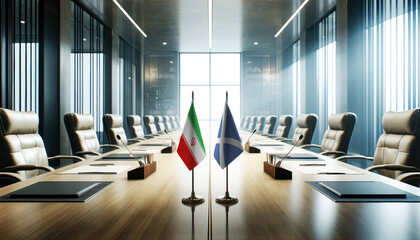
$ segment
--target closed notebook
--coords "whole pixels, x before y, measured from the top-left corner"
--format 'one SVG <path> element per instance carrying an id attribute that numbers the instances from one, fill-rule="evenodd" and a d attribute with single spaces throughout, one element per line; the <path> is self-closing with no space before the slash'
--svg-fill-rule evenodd
<path id="1" fill-rule="evenodd" d="M 10 198 L 78 198 L 101 183 L 96 182 L 59 182 L 47 181 L 45 182 L 38 182 L 26 187 L 10 193 Z"/>
<path id="2" fill-rule="evenodd" d="M 308 153 L 290 153 L 285 159 L 285 160 L 288 159 L 317 159 L 318 157 L 314 155 L 312 155 Z M 286 153 L 282 154 L 277 154 L 278 159 L 279 158 L 283 158 L 286 154 Z"/>
<path id="3" fill-rule="evenodd" d="M 382 182 L 370 181 L 326 181 L 324 182 L 317 182 L 322 186 L 342 198 L 406 198 L 406 194 L 405 191 L 399 189 L 391 186 Z"/>

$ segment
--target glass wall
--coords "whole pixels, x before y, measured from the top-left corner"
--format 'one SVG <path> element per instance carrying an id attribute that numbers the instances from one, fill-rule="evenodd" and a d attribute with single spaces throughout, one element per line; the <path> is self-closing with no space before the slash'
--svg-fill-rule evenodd
<path id="1" fill-rule="evenodd" d="M 372 120 L 366 123 L 369 135 L 368 139 L 369 149 L 374 149 L 376 145 L 377 140 L 382 133 L 382 116 L 387 111 L 400 111 L 412 109 L 420 106 L 419 83 L 419 70 L 420 66 L 419 57 L 419 23 L 418 0 L 381 0 L 379 1 L 366 1 L 364 10 L 365 22 L 365 38 L 366 84 L 364 87 L 366 96 L 368 100 L 367 109 L 368 119 Z M 371 150 L 370 154 L 374 154 Z"/>
<path id="2" fill-rule="evenodd" d="M 8 15 L 7 18 L 9 28 L 7 32 L 7 65 L 8 73 L 6 106 L 17 111 L 34 111 L 38 113 L 39 107 L 39 17 L 39 2 L 36 0 L 9 0 L 6 5 Z"/>
<path id="3" fill-rule="evenodd" d="M 92 114 L 94 119 L 94 128 L 98 134 L 101 142 L 103 129 L 102 117 L 104 114 L 104 77 L 105 73 L 104 68 L 105 64 L 104 59 L 104 27 L 101 23 L 86 12 L 76 4 L 72 2 L 72 37 L 71 63 L 71 86 L 69 90 L 73 95 L 70 100 L 70 111 L 75 113 Z"/>
<path id="4" fill-rule="evenodd" d="M 183 53 L 180 57 L 180 101 L 181 123 L 184 124 L 191 102 L 191 94 L 194 90 L 194 103 L 198 119 L 200 123 L 203 138 L 208 137 L 215 139 L 220 123 L 226 98 L 226 90 L 228 93 L 228 103 L 236 124 L 239 126 L 240 106 L 240 74 L 241 70 L 240 57 L 239 53 L 224 54 L 214 53 L 193 54 Z"/>

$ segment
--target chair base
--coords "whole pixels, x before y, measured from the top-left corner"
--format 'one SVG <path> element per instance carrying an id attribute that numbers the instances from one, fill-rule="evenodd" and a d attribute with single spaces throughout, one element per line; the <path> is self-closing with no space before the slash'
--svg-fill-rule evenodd
<path id="1" fill-rule="evenodd" d="M 134 169 L 127 172 L 127 179 L 131 180 L 140 179 L 144 179 L 146 178 L 156 171 L 157 167 L 157 165 L 155 161 L 143 167 L 139 167 Z"/>
<path id="2" fill-rule="evenodd" d="M 290 180 L 292 179 L 292 172 L 288 170 L 281 167 L 277 167 L 273 165 L 268 163 L 269 162 L 264 161 L 264 172 L 265 172 L 275 179 Z"/>

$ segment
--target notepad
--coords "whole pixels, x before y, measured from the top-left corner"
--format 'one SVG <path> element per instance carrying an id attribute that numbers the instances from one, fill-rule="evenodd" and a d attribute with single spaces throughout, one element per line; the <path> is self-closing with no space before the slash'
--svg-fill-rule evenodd
<path id="1" fill-rule="evenodd" d="M 104 159 L 133 159 L 135 160 L 131 154 L 127 151 L 123 151 L 121 152 L 113 153 L 109 155 L 102 157 Z M 142 156 L 149 154 L 149 153 L 145 151 L 141 151 L 135 150 L 137 151 L 132 151 L 132 152 L 136 158 L 141 159 L 144 157 Z"/>
<path id="2" fill-rule="evenodd" d="M 106 165 L 100 166 L 82 165 L 84 166 L 79 166 L 59 173 L 62 174 L 118 174 L 130 168 L 132 168 L 132 166 L 120 165 Z"/>
<path id="3" fill-rule="evenodd" d="M 13 192 L 9 194 L 11 198 L 78 198 L 88 191 L 99 185 L 99 183 L 95 182 L 39 182 Z"/>
<path id="4" fill-rule="evenodd" d="M 317 159 L 318 157 L 314 155 L 307 153 L 300 153 L 296 152 L 298 153 L 291 153 L 283 160 L 292 159 Z M 277 157 L 281 159 L 282 158 L 287 154 L 285 153 L 281 153 L 283 154 L 277 154 Z"/>
<path id="5" fill-rule="evenodd" d="M 322 182 L 318 182 L 320 185 L 342 198 L 406 198 L 406 192 L 397 188 L 391 186 L 382 182 L 370 181 L 326 181 Z"/>

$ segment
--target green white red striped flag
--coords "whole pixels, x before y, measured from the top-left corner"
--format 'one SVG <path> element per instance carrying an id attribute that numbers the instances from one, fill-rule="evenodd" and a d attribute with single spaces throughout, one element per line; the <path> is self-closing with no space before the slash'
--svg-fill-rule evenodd
<path id="1" fill-rule="evenodd" d="M 192 101 L 188 114 L 187 119 L 184 126 L 182 136 L 181 136 L 177 150 L 178 154 L 185 164 L 190 171 L 195 167 L 205 158 L 206 154 L 203 140 L 202 139 L 201 133 L 194 106 Z"/>

